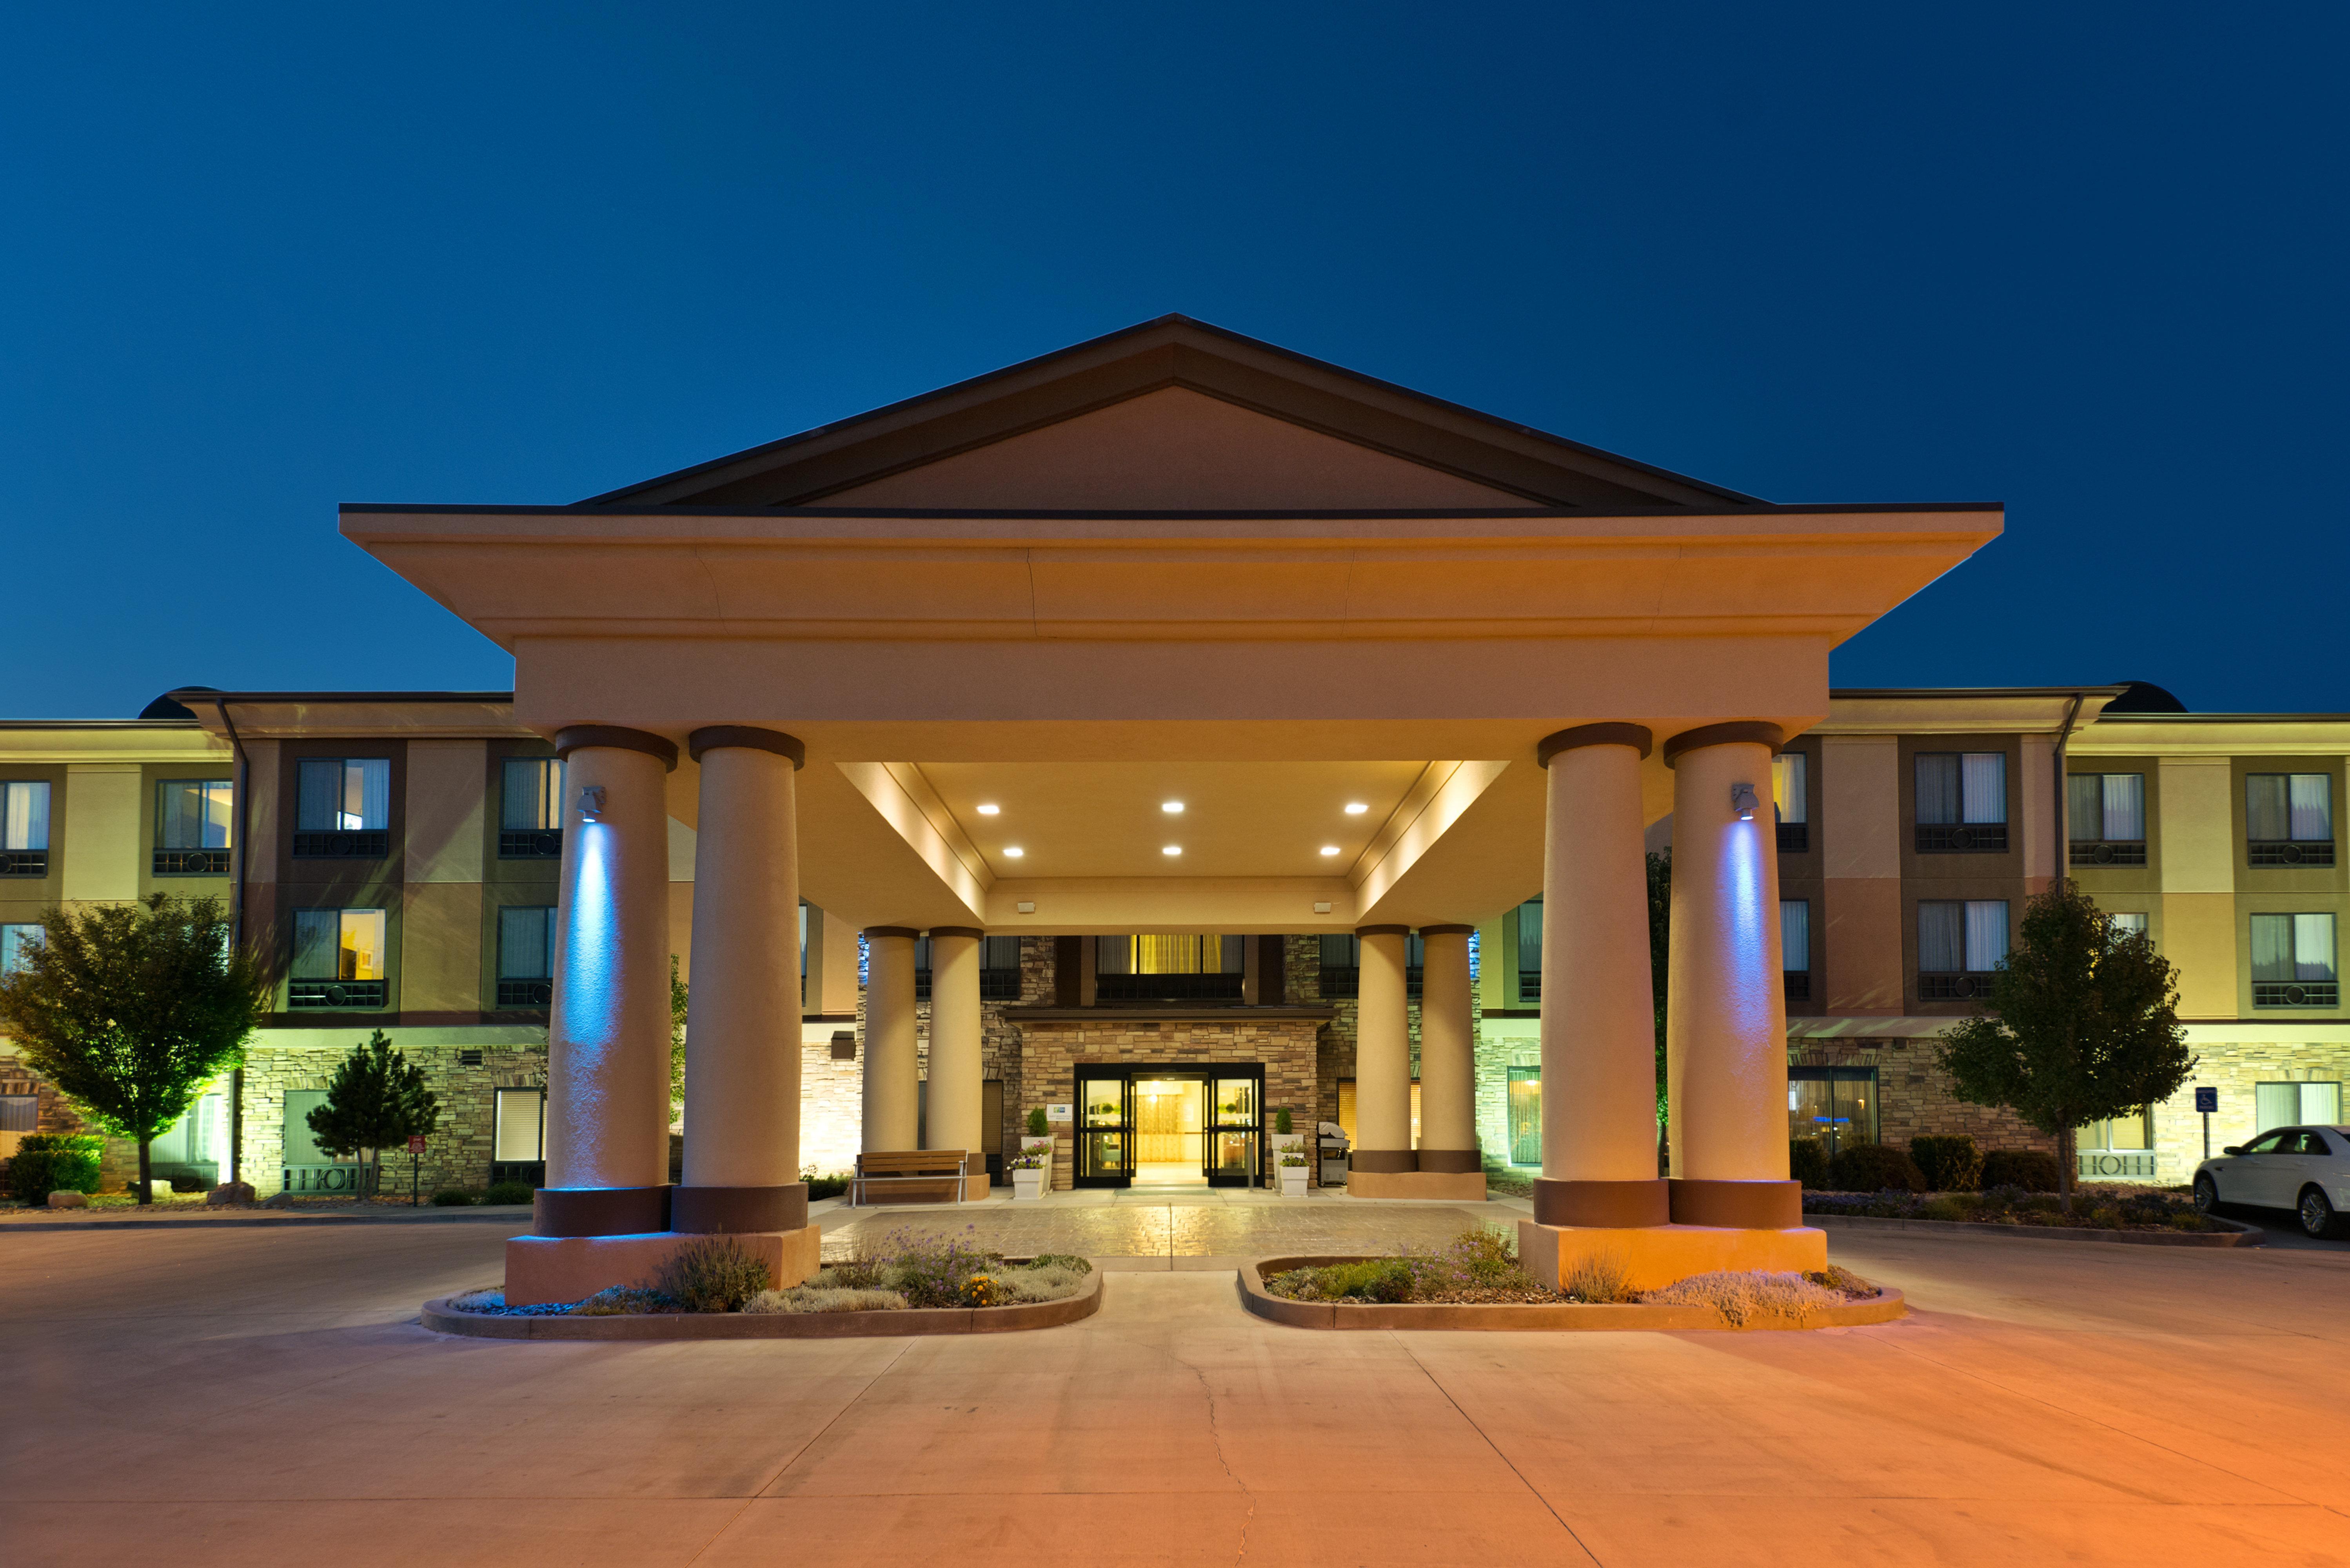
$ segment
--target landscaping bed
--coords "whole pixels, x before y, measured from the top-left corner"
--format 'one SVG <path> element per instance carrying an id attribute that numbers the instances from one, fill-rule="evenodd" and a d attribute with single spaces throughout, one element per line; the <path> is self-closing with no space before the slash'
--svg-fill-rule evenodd
<path id="1" fill-rule="evenodd" d="M 2032 1235 L 2054 1239 L 2210 1247 L 2236 1246 L 2261 1236 L 2260 1229 L 2197 1211 L 2189 1199 L 2165 1191 L 2145 1189 L 2075 1193 L 2074 1213 L 2064 1214 L 2057 1196 L 2009 1187 L 1977 1192 L 1920 1193 L 1894 1189 L 1874 1192 L 1804 1191 L 1803 1207 L 1806 1220 L 1823 1225 L 1887 1223 L 1892 1228 Z"/>
<path id="2" fill-rule="evenodd" d="M 1308 1327 L 1501 1329 L 1504 1330 L 1794 1328 L 1887 1321 L 1905 1311 L 1900 1295 L 1835 1267 L 1811 1274 L 1725 1272 L 1700 1274 L 1653 1292 L 1627 1290 L 1620 1264 L 1592 1259 L 1556 1290 L 1528 1274 L 1519 1264 L 1509 1235 L 1482 1227 L 1467 1230 L 1442 1250 L 1373 1258 L 1298 1258 L 1264 1260 L 1240 1271 L 1244 1303 L 1251 1311 L 1276 1322 Z"/>
<path id="3" fill-rule="evenodd" d="M 422 1322 L 439 1332 L 507 1338 L 810 1337 L 980 1332 L 1040 1327 L 1076 1321 L 1098 1310 L 1102 1279 L 1087 1259 L 1066 1254 L 1009 1259 L 966 1241 L 898 1231 L 868 1249 L 831 1263 L 798 1285 L 775 1290 L 764 1265 L 723 1236 L 681 1253 L 652 1286 L 609 1288 L 580 1302 L 506 1306 L 498 1290 L 477 1291 L 426 1303 Z"/>

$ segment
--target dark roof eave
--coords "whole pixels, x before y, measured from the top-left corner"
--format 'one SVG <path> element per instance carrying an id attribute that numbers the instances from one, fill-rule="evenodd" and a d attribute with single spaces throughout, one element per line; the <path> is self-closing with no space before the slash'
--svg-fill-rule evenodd
<path id="1" fill-rule="evenodd" d="M 868 507 L 698 507 L 662 505 L 548 504 L 545 505 L 344 503 L 338 509 L 344 515 L 381 514 L 511 515 L 910 518 L 949 520 L 1087 520 L 1153 521 L 1515 519 L 1826 514 L 1909 514 L 1940 512 L 2003 514 L 2003 502 L 1887 503 L 1884 504 L 1762 504 L 1727 508 L 1670 505 L 1643 508 L 1372 509 L 1368 508 L 1174 510 L 874 508 Z"/>

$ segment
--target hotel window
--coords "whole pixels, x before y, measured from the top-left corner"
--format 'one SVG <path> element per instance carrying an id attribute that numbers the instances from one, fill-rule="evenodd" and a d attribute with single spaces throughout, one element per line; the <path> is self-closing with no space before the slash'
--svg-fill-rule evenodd
<path id="1" fill-rule="evenodd" d="M 1962 1000 L 1989 996 L 1994 972 L 2008 954 L 2008 906 L 2005 900 L 1922 900 L 1918 904 L 1918 995 L 1920 1001 Z"/>
<path id="2" fill-rule="evenodd" d="M 2342 1085 L 2338 1082 L 2272 1082 L 2255 1084 L 2256 1133 L 2284 1126 L 2336 1126 L 2342 1123 Z"/>
<path id="3" fill-rule="evenodd" d="M 1538 1003 L 1540 998 L 1543 944 L 1543 901 L 1538 898 L 1523 904 L 1518 910 L 1518 1003 L 1523 1004 Z"/>
<path id="4" fill-rule="evenodd" d="M 166 780 L 157 784 L 156 838 L 151 867 L 154 875 L 226 875 L 231 867 L 233 787 L 226 780 Z"/>
<path id="5" fill-rule="evenodd" d="M 2253 1002 L 2254 1007 L 2335 1007 L 2340 1004 L 2335 960 L 2334 916 L 2330 913 L 2306 914 L 2255 914 L 2250 917 Z"/>
<path id="6" fill-rule="evenodd" d="M 1811 998 L 1811 975 L 1810 912 L 1808 899 L 1780 900 L 1779 909 L 1783 952 L 1783 973 L 1785 1001 L 1808 1002 Z"/>
<path id="7" fill-rule="evenodd" d="M 1326 1000 L 1357 998 L 1359 993 L 1360 938 L 1348 934 L 1325 934 L 1321 939 L 1321 996 Z M 1424 957 L 1424 940 L 1415 933 L 1406 939 L 1406 964 L 1407 995 L 1419 995 Z"/>
<path id="8" fill-rule="evenodd" d="M 1541 1068 L 1538 1064 L 1507 1067 L 1507 1120 L 1511 1165 L 1539 1168 L 1542 1162 L 1542 1126 Z"/>
<path id="9" fill-rule="evenodd" d="M 1783 852 L 1802 852 L 1808 849 L 1807 781 L 1807 754 L 1799 752 L 1776 753 L 1773 761 L 1773 794 L 1777 815 L 1777 848 Z"/>
<path id="10" fill-rule="evenodd" d="M 0 1158 L 13 1158 L 24 1136 L 38 1131 L 38 1098 L 33 1095 L 0 1095 Z"/>
<path id="11" fill-rule="evenodd" d="M 2143 774 L 2074 774 L 2068 776 L 2069 858 L 2072 866 L 2143 866 L 2147 863 Z"/>
<path id="12" fill-rule="evenodd" d="M 499 909 L 497 1006 L 501 1008 L 545 1008 L 551 1003 L 552 957 L 555 941 L 556 908 L 546 906 L 509 906 Z"/>
<path id="13" fill-rule="evenodd" d="M 48 847 L 51 786 L 45 781 L 0 783 L 0 877 L 47 877 L 48 870 Z"/>
<path id="14" fill-rule="evenodd" d="M 2332 867 L 2335 862 L 2331 817 L 2331 777 L 2324 774 L 2253 774 L 2246 777 L 2246 826 L 2248 864 L 2252 867 Z"/>
<path id="15" fill-rule="evenodd" d="M 1241 936 L 1135 935 L 1098 937 L 1096 941 L 1096 997 L 1098 1002 L 1154 1001 L 1241 1001 L 1243 993 L 1246 939 Z"/>
<path id="16" fill-rule="evenodd" d="M 14 974 L 24 966 L 26 949 L 43 940 L 43 927 L 37 923 L 0 924 L 0 979 Z"/>
<path id="17" fill-rule="evenodd" d="M 294 911 L 294 951 L 288 988 L 288 1008 L 380 1008 L 385 1005 L 387 989 L 385 972 L 387 919 L 383 909 L 332 909 Z"/>
<path id="18" fill-rule="evenodd" d="M 502 858 L 558 858 L 562 845 L 562 793 L 566 763 L 555 758 L 510 758 L 504 761 L 502 770 L 498 855 Z"/>
<path id="19" fill-rule="evenodd" d="M 305 759 L 297 763 L 296 817 L 292 853 L 296 857 L 381 858 L 389 853 L 390 764 L 388 759 Z"/>
<path id="20" fill-rule="evenodd" d="M 2008 846 L 2004 752 L 1921 753 L 1915 755 L 1915 847 L 1918 853 L 2004 852 Z"/>
<path id="21" fill-rule="evenodd" d="M 2111 913 L 2108 917 L 2111 931 L 2115 938 L 2147 935 L 2149 931 L 2148 914 L 2144 911 L 2125 911 Z"/>
<path id="22" fill-rule="evenodd" d="M 1018 1001 L 1022 997 L 1020 938 L 1016 936 L 987 936 L 982 941 L 980 988 L 982 1001 Z"/>
<path id="23" fill-rule="evenodd" d="M 536 1185 L 543 1179 L 545 1153 L 545 1090 L 536 1087 L 505 1088 L 495 1090 L 492 1181 L 524 1180 Z"/>
<path id="24" fill-rule="evenodd" d="M 2116 1117 L 2093 1122 L 2077 1130 L 2075 1140 L 2077 1176 L 2094 1179 L 2152 1179 L 2158 1173 L 2151 1109 L 2142 1109 Z"/>
<path id="25" fill-rule="evenodd" d="M 1877 1068 L 1790 1066 L 1788 1096 L 1789 1137 L 1818 1138 L 1828 1158 L 1855 1144 L 1878 1141 Z"/>

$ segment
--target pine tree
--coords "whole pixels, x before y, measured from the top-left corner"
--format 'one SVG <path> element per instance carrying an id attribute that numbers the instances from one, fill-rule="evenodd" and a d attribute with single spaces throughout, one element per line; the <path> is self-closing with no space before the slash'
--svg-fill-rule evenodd
<path id="1" fill-rule="evenodd" d="M 232 946 L 229 919 L 216 899 L 177 899 L 160 892 L 139 903 L 48 909 L 41 917 L 42 939 L 26 947 L 21 969 L 0 981 L 0 1015 L 27 1064 L 55 1084 L 84 1116 L 106 1131 L 139 1144 L 139 1203 L 151 1202 L 151 1142 L 185 1115 L 198 1093 L 240 1060 L 243 1044 L 265 1012 L 271 986 L 265 969 L 252 951 Z"/>
<path id="2" fill-rule="evenodd" d="M 421 1067 L 411 1064 L 382 1031 L 377 1030 L 337 1065 L 328 1084 L 327 1102 L 307 1113 L 307 1123 L 318 1149 L 335 1158 L 373 1152 L 375 1179 L 369 1190 L 380 1189 L 381 1149 L 404 1144 L 409 1137 L 430 1135 L 437 1126 L 439 1106 Z"/>
<path id="3" fill-rule="evenodd" d="M 2056 1138 L 2063 1208 L 2072 1211 L 2075 1130 L 2090 1122 L 2131 1114 L 2177 1093 L 2195 1064 L 2176 1014 L 2176 972 L 2143 932 L 2124 932 L 2072 882 L 2066 879 L 2028 903 L 2010 955 L 1995 972 L 1989 1007 L 1949 1031 L 1939 1048 L 1939 1060 L 1962 1101 L 2012 1109 L 2027 1123 Z"/>

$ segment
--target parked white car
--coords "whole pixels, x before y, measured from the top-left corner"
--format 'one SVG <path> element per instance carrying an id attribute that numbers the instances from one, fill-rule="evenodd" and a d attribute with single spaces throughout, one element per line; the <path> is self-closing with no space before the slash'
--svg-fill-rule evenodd
<path id="1" fill-rule="evenodd" d="M 2350 1212 L 2350 1127 L 2280 1127 L 2262 1133 L 2242 1146 L 2229 1146 L 2222 1156 L 2204 1160 L 2197 1168 L 2193 1184 L 2196 1205 L 2207 1212 L 2222 1203 L 2294 1210 L 2306 1234 L 2321 1238 L 2335 1231 L 2338 1213 Z"/>

